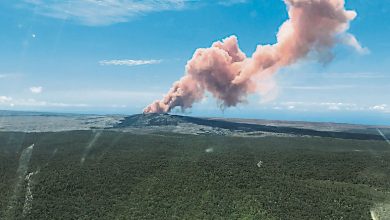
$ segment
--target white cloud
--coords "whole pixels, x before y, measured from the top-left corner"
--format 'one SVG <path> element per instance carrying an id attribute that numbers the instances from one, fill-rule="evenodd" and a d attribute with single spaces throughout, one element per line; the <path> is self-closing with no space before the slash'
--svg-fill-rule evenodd
<path id="1" fill-rule="evenodd" d="M 289 86 L 281 87 L 285 89 L 300 90 L 327 90 L 344 89 L 348 89 L 355 88 L 358 86 L 352 85 L 335 85 L 331 86 Z"/>
<path id="2" fill-rule="evenodd" d="M 0 96 L 0 106 L 5 106 L 18 107 L 16 106 L 25 107 L 88 107 L 90 106 L 86 104 L 74 103 L 69 103 L 53 102 L 41 101 L 34 99 L 15 99 L 11 97 L 5 96 Z"/>
<path id="3" fill-rule="evenodd" d="M 386 113 L 390 113 L 390 106 L 386 104 L 382 104 L 378 105 L 375 105 L 368 108 L 373 111 L 377 111 Z"/>
<path id="4" fill-rule="evenodd" d="M 125 22 L 130 20 L 137 16 L 151 12 L 183 9 L 187 0 L 152 0 L 148 1 L 130 0 L 74 0 L 62 1 L 40 0 L 24 0 L 29 5 L 34 5 L 36 12 L 42 15 L 59 19 L 68 19 L 73 20 L 82 24 L 94 26 L 101 25 L 108 25 L 114 23 Z"/>
<path id="5" fill-rule="evenodd" d="M 21 75 L 23 74 L 15 73 L 0 73 L 0 79 L 11 78 L 15 78 L 23 76 Z"/>
<path id="6" fill-rule="evenodd" d="M 7 96 L 0 96 L 0 103 L 7 103 L 12 101 L 12 98 Z"/>
<path id="7" fill-rule="evenodd" d="M 39 94 L 42 93 L 43 89 L 43 87 L 41 86 L 32 86 L 34 87 L 30 87 L 30 91 L 35 94 Z"/>
<path id="8" fill-rule="evenodd" d="M 64 1 L 42 0 L 24 0 L 26 8 L 34 8 L 35 12 L 45 16 L 66 20 L 68 19 L 85 25 L 96 26 L 130 21 L 136 17 L 144 15 L 151 12 L 181 10 L 191 8 L 191 6 L 195 6 L 207 4 L 222 4 L 226 6 L 247 2 L 244 0 L 230 0 L 212 1 L 177 0 L 107 0 L 70 0 Z"/>
<path id="9" fill-rule="evenodd" d="M 126 60 L 107 60 L 99 61 L 99 64 L 102 65 L 119 65 L 134 66 L 143 65 L 158 64 L 162 62 L 162 60 L 153 60 L 155 59 L 147 60 L 134 60 L 128 59 Z"/>
<path id="10" fill-rule="evenodd" d="M 390 78 L 390 74 L 386 72 L 380 73 L 382 72 L 303 72 L 305 73 L 300 72 L 298 73 L 292 73 L 289 75 L 298 77 L 304 77 L 308 79 L 312 79 L 313 78 L 317 80 L 320 78 L 329 79 L 373 79 Z M 342 84 L 340 85 L 335 85 L 331 84 L 334 86 L 347 86 Z M 298 70 L 299 72 L 299 68 L 304 68 L 299 66 Z"/>
<path id="11" fill-rule="evenodd" d="M 340 107 L 337 105 L 331 105 L 327 108 L 330 110 L 340 110 Z"/>
<path id="12" fill-rule="evenodd" d="M 55 108 L 61 109 L 68 108 L 74 108 L 93 109 L 100 108 L 104 109 L 109 108 L 114 108 L 116 109 L 129 107 L 131 103 L 131 107 L 141 108 L 148 104 L 149 100 L 153 100 L 158 98 L 162 95 L 158 92 L 131 91 L 111 90 L 82 90 L 78 91 L 54 91 L 49 94 L 57 98 L 53 100 L 61 99 L 61 102 L 46 100 L 40 100 L 32 98 L 28 98 L 18 97 L 18 98 L 6 96 L 0 96 L 0 107 L 15 107 L 15 109 L 21 108 L 26 109 L 42 109 L 40 110 Z M 89 103 L 83 103 L 86 99 Z"/>
<path id="13" fill-rule="evenodd" d="M 142 109 L 152 101 L 158 99 L 162 97 L 164 91 L 155 91 L 147 90 L 143 91 L 125 90 L 117 90 L 105 89 L 91 89 L 69 90 L 63 90 L 51 91 L 50 94 L 51 97 L 56 97 L 52 100 L 62 100 L 63 102 L 76 103 L 82 103 L 87 102 L 91 106 L 102 108 L 122 108 L 125 106 L 131 108 L 137 108 Z"/>
<path id="14" fill-rule="evenodd" d="M 49 111 L 54 109 L 61 110 L 77 110 L 81 109 L 84 111 L 90 111 L 113 109 L 117 110 L 122 109 L 138 109 L 142 110 L 151 100 L 156 100 L 162 96 L 163 91 L 152 91 L 148 90 L 144 91 L 124 90 L 90 89 L 82 89 L 80 90 L 59 90 L 51 91 L 43 96 L 39 96 L 40 98 L 34 98 L 19 96 L 16 95 L 11 97 L 9 96 L 0 94 L 0 108 L 6 109 L 25 110 L 36 110 Z"/>
<path id="15" fill-rule="evenodd" d="M 383 105 L 376 105 L 369 108 L 372 110 L 385 110 L 387 106 L 386 104 L 381 104 Z"/>
<path id="16" fill-rule="evenodd" d="M 350 72 L 340 73 L 335 72 L 333 73 L 325 73 L 320 75 L 325 78 L 336 79 L 372 79 L 385 78 L 389 78 L 390 76 L 389 74 L 383 74 L 372 72 L 364 72 L 348 73 Z M 313 73 L 312 76 L 314 77 L 318 77 L 319 74 L 317 73 Z"/>
<path id="17" fill-rule="evenodd" d="M 217 2 L 220 4 L 226 6 L 230 6 L 236 4 L 241 4 L 246 3 L 249 1 L 247 0 L 221 0 Z"/>
<path id="18" fill-rule="evenodd" d="M 322 110 L 341 111 L 341 110 L 348 111 L 352 111 L 367 110 L 367 106 L 358 106 L 358 105 L 354 103 L 332 102 L 306 102 L 288 101 L 290 102 L 286 102 L 276 103 L 273 107 L 273 109 L 288 109 L 292 110 L 292 109 L 308 111 L 306 110 Z"/>
<path id="19" fill-rule="evenodd" d="M 268 107 L 275 110 L 285 110 L 308 111 L 374 111 L 384 113 L 390 113 L 390 106 L 387 104 L 380 104 L 371 106 L 366 104 L 367 105 L 361 104 L 352 103 L 338 102 L 311 102 L 291 101 L 285 102 L 273 103 Z"/>
<path id="20" fill-rule="evenodd" d="M 352 103 L 334 102 L 305 102 L 293 101 L 289 101 L 287 102 L 282 102 L 279 104 L 284 105 L 298 105 L 315 106 L 329 106 L 333 105 L 342 106 L 356 106 L 356 104 Z"/>

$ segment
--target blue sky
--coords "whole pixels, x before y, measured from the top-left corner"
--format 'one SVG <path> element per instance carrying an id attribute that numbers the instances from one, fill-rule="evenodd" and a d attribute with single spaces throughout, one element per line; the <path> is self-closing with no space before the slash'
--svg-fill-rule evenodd
<path id="1" fill-rule="evenodd" d="M 145 106 L 167 92 L 173 82 L 179 79 L 184 73 L 185 64 L 197 47 L 210 47 L 213 42 L 234 34 L 238 37 L 241 50 L 250 55 L 258 44 L 274 44 L 277 30 L 287 17 L 286 7 L 282 1 L 256 0 L 207 1 L 165 0 L 142 1 L 128 0 L 73 0 L 65 1 L 43 0 L 6 0 L 0 2 L 0 109 L 66 112 L 101 113 L 122 113 L 129 114 L 140 113 Z M 352 22 L 350 31 L 370 53 L 362 55 L 344 46 L 338 46 L 334 49 L 335 59 L 325 66 L 309 59 L 281 70 L 274 78 L 276 86 L 269 99 L 254 95 L 248 97 L 248 103 L 221 111 L 216 101 L 209 97 L 194 106 L 187 114 L 202 116 L 213 116 L 343 122 L 373 124 L 390 124 L 390 42 L 390 26 L 385 23 L 390 20 L 390 1 L 346 0 L 346 8 L 356 10 L 359 16 Z"/>

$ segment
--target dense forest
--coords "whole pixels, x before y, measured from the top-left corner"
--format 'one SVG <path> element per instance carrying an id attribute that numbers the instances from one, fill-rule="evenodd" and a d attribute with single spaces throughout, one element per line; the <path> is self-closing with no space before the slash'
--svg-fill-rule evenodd
<path id="1" fill-rule="evenodd" d="M 375 205 L 390 201 L 390 148 L 386 142 L 377 140 L 354 140 L 319 137 L 270 137 L 252 138 L 170 134 L 172 133 L 140 134 L 99 130 L 50 133 L 22 133 L 0 132 L 0 219 L 349 219 L 353 220 L 370 219 L 370 211 Z M 27 150 L 31 150 L 31 155 L 27 155 Z"/>

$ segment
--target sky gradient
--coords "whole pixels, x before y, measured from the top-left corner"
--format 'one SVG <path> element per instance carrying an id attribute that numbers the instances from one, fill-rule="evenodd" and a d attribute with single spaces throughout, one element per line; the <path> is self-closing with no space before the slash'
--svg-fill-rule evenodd
<path id="1" fill-rule="evenodd" d="M 171 85 L 183 75 L 185 65 L 197 48 L 210 46 L 213 42 L 236 34 L 241 49 L 248 54 L 252 54 L 258 44 L 274 44 L 279 26 L 287 19 L 286 5 L 281 1 L 254 0 L 216 1 L 191 1 L 177 0 L 155 1 L 110 0 L 106 1 L 63 1 L 37 0 L 9 1 L 1 1 L 0 38 L 0 109 L 15 110 L 96 113 L 108 114 L 115 113 L 128 114 L 141 113 L 144 107 L 167 92 Z M 313 59 L 309 58 L 292 66 L 284 68 L 275 75 L 275 88 L 268 98 L 252 94 L 248 99 L 248 103 L 220 111 L 217 101 L 209 96 L 185 113 L 198 116 L 212 116 L 341 122 L 390 125 L 390 75 L 388 71 L 390 64 L 390 26 L 384 24 L 390 19 L 390 1 L 346 0 L 346 9 L 357 10 L 358 16 L 351 24 L 350 33 L 354 34 L 362 45 L 370 51 L 365 54 L 360 54 L 345 46 L 337 46 L 334 50 L 334 60 L 327 64 L 319 64 Z"/>

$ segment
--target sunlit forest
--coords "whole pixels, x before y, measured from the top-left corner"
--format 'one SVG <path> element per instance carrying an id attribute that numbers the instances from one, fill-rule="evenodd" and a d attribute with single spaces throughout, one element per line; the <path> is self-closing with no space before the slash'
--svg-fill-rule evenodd
<path id="1" fill-rule="evenodd" d="M 183 135 L 167 133 L 138 134 L 110 131 L 73 131 L 52 133 L 28 133 L 0 132 L 0 219 L 355 219 L 370 219 L 370 209 L 390 198 L 386 191 L 390 190 L 390 149 L 386 142 L 377 140 L 359 140 L 318 137 L 296 137 L 292 138 L 274 137 L 248 138 L 216 136 Z M 28 149 L 31 155 L 25 154 Z"/>

